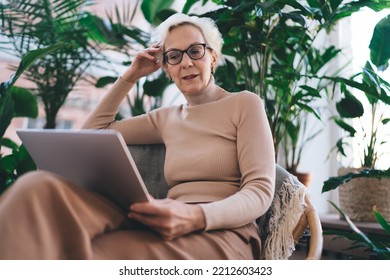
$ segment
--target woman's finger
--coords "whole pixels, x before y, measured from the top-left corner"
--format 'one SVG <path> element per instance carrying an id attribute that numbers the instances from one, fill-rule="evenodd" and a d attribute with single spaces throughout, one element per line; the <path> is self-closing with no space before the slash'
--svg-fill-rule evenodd
<path id="1" fill-rule="evenodd" d="M 140 52 L 136 55 L 139 57 L 146 58 L 146 59 L 154 61 L 155 60 L 155 56 L 154 56 L 147 52 L 143 51 L 141 52 Z"/>
<path id="2" fill-rule="evenodd" d="M 134 203 L 134 204 L 130 206 L 130 211 L 135 212 L 142 214 L 158 216 L 165 216 L 170 214 L 171 210 L 165 206 L 165 203 L 161 203 L 161 201 L 160 200 L 156 200 L 151 203 L 152 202 L 138 203 Z"/>
<path id="3" fill-rule="evenodd" d="M 143 224 L 153 228 L 166 228 L 166 226 L 164 223 L 165 218 L 164 220 L 161 216 L 148 215 L 132 212 L 128 214 L 129 219 L 130 218 L 136 220 L 142 223 Z"/>

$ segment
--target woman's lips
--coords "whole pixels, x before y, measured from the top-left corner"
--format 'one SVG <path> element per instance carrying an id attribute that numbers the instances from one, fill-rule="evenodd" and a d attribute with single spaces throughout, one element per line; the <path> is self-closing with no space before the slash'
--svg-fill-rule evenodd
<path id="1" fill-rule="evenodd" d="M 182 79 L 185 80 L 191 80 L 197 77 L 199 75 L 193 74 L 192 75 L 188 75 L 183 77 Z"/>

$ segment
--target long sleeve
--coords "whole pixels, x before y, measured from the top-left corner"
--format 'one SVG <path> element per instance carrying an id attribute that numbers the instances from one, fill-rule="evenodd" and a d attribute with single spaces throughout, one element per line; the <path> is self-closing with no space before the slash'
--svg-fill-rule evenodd
<path id="1" fill-rule="evenodd" d="M 121 132 L 127 144 L 145 144 L 162 143 L 161 135 L 152 118 L 149 114 L 129 118 L 119 121 L 115 121 L 116 114 L 121 103 L 131 89 L 135 85 L 120 78 L 118 79 L 92 112 L 89 116 L 84 124 L 83 123 L 82 129 L 112 129 Z"/>
<path id="2" fill-rule="evenodd" d="M 270 205 L 274 194 L 275 168 L 273 143 L 263 104 L 260 98 L 251 93 L 240 100 L 244 103 L 238 105 L 244 108 L 239 116 L 237 123 L 237 154 L 241 176 L 241 186 L 238 192 L 224 199 L 206 204 L 200 204 L 203 210 L 206 218 L 206 230 L 225 228 L 231 228 L 241 226 L 251 222 L 266 212 Z"/>
<path id="3" fill-rule="evenodd" d="M 84 128 L 115 129 L 123 134 L 126 142 L 134 144 L 165 143 L 166 151 L 164 168 L 166 180 L 169 186 L 168 197 L 180 201 L 200 204 L 206 219 L 206 230 L 230 228 L 238 227 L 252 222 L 266 212 L 272 201 L 274 192 L 275 168 L 274 152 L 272 137 L 262 100 L 255 94 L 247 92 L 232 94 L 227 93 L 220 100 L 196 106 L 172 106 L 155 110 L 144 115 L 120 121 L 114 121 L 117 108 L 133 85 L 119 79 L 97 107 L 85 124 Z"/>

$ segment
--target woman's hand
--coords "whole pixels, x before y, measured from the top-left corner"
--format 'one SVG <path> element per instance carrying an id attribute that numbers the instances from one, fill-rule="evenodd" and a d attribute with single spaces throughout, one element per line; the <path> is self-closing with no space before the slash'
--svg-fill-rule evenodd
<path id="1" fill-rule="evenodd" d="M 170 199 L 157 200 L 157 199 L 150 202 L 134 203 L 130 208 L 131 211 L 128 215 L 130 218 L 136 220 L 158 232 L 165 240 L 171 240 L 175 238 L 189 233 L 195 231 L 205 229 L 205 220 L 203 212 L 200 206 L 193 204 L 188 204 Z"/>
<path id="2" fill-rule="evenodd" d="M 129 68 L 125 72 L 122 76 L 122 78 L 129 82 L 134 83 L 142 77 L 146 76 L 156 71 L 161 67 L 161 63 L 159 60 L 162 56 L 162 48 L 159 44 L 155 44 L 150 47 L 141 51 L 136 55 Z"/>

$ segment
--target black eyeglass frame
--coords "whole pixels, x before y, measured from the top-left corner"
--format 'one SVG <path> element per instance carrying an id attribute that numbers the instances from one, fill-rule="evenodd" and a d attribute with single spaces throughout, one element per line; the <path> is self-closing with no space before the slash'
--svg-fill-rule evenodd
<path id="1" fill-rule="evenodd" d="M 165 62 L 171 65 L 176 65 L 180 64 L 183 58 L 185 52 L 192 60 L 198 60 L 203 58 L 206 52 L 206 48 L 208 48 L 207 44 L 205 43 L 196 43 L 198 44 L 193 44 L 186 49 L 187 50 L 173 49 L 169 50 L 163 53 L 164 62 Z M 202 56 L 198 58 L 192 58 L 188 51 L 195 46 L 199 46 L 199 45 L 203 47 L 203 51 L 204 51 Z M 181 55 L 180 60 L 176 63 L 173 64 L 168 62 L 167 53 L 171 52 L 173 51 L 177 51 L 181 53 Z"/>

